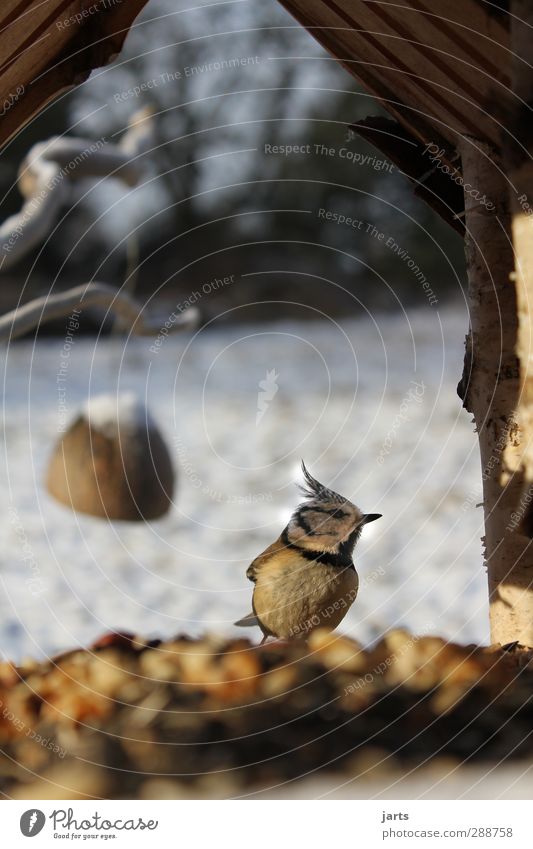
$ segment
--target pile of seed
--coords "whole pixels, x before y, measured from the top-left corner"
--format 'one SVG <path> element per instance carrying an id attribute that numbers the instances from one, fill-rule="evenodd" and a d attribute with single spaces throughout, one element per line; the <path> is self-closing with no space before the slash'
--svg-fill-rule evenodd
<path id="1" fill-rule="evenodd" d="M 239 796 L 265 788 L 280 788 L 287 782 L 318 774 L 352 777 L 362 774 L 370 758 L 385 765 L 418 764 L 442 755 L 459 763 L 476 759 L 529 758 L 533 753 L 533 653 L 519 646 L 482 648 L 448 643 L 437 637 L 419 637 L 398 630 L 389 632 L 375 647 L 366 651 L 352 639 L 318 630 L 306 643 L 272 643 L 258 648 L 246 640 L 192 639 L 181 636 L 170 642 L 144 641 L 126 634 L 109 635 L 87 650 L 72 651 L 44 663 L 0 664 L 0 791 L 9 798 L 221 798 Z"/>

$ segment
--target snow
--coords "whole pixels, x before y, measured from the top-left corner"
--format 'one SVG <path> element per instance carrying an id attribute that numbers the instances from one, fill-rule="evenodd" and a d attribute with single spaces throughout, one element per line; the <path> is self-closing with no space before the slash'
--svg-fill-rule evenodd
<path id="1" fill-rule="evenodd" d="M 179 480 L 174 505 L 165 518 L 151 523 L 113 523 L 71 512 L 50 497 L 43 486 L 46 464 L 61 430 L 57 378 L 63 339 L 15 343 L 2 354 L 5 371 L 5 445 L 0 507 L 4 519 L 0 533 L 0 650 L 7 656 L 44 655 L 92 640 L 109 629 L 125 629 L 148 635 L 213 632 L 244 635 L 231 624 L 249 611 L 252 586 L 244 577 L 248 563 L 279 535 L 286 517 L 298 501 L 299 460 L 303 457 L 312 474 L 359 505 L 366 512 L 381 512 L 384 517 L 366 528 L 354 554 L 361 581 L 360 594 L 340 629 L 367 644 L 392 626 L 434 632 L 459 641 L 488 641 L 486 578 L 481 555 L 482 516 L 479 457 L 472 425 L 456 394 L 467 315 L 458 308 L 436 310 L 429 307 L 408 314 L 380 315 L 342 322 L 213 325 L 194 334 L 169 336 L 155 354 L 150 338 L 76 338 L 71 346 L 64 402 L 72 419 L 87 407 L 87 398 L 104 394 L 108 399 L 90 402 L 91 418 L 103 426 L 117 419 L 116 394 L 127 393 L 118 404 L 120 421 L 137 421 L 141 411 L 134 397 L 142 397 L 167 442 Z M 277 389 L 257 422 L 262 383 L 274 369 Z"/>
<path id="2" fill-rule="evenodd" d="M 92 428 L 111 438 L 117 435 L 119 430 L 124 433 L 134 433 L 155 427 L 154 423 L 144 403 L 135 392 L 130 391 L 117 394 L 106 393 L 90 397 L 83 412 L 84 417 Z"/>

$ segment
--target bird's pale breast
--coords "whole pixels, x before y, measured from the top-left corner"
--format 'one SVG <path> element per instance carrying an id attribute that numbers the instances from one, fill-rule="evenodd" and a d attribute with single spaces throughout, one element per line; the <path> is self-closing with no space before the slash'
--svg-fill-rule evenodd
<path id="1" fill-rule="evenodd" d="M 254 610 L 265 632 L 283 639 L 306 636 L 314 629 L 324 627 L 332 630 L 338 626 L 356 597 L 358 588 L 358 577 L 353 565 L 348 567 L 334 566 L 309 560 L 293 549 L 284 549 L 271 558 L 265 558 L 258 569 L 253 599 Z"/>

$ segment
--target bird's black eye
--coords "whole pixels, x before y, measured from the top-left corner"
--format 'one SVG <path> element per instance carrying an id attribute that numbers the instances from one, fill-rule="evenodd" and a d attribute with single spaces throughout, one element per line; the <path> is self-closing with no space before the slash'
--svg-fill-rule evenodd
<path id="1" fill-rule="evenodd" d="M 340 520 L 348 517 L 350 515 L 343 508 L 339 507 L 339 508 L 334 509 L 331 513 L 332 518 L 334 518 Z"/>

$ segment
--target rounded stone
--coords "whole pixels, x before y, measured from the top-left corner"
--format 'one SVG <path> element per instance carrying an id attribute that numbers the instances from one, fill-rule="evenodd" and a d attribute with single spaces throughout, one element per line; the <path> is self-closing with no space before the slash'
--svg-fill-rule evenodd
<path id="1" fill-rule="evenodd" d="M 48 492 L 57 500 L 75 511 L 113 520 L 143 521 L 156 519 L 163 516 L 171 506 L 175 483 L 170 454 L 163 438 L 143 403 L 131 393 L 118 396 L 106 395 L 93 398 L 56 444 L 47 470 L 46 485 Z"/>

